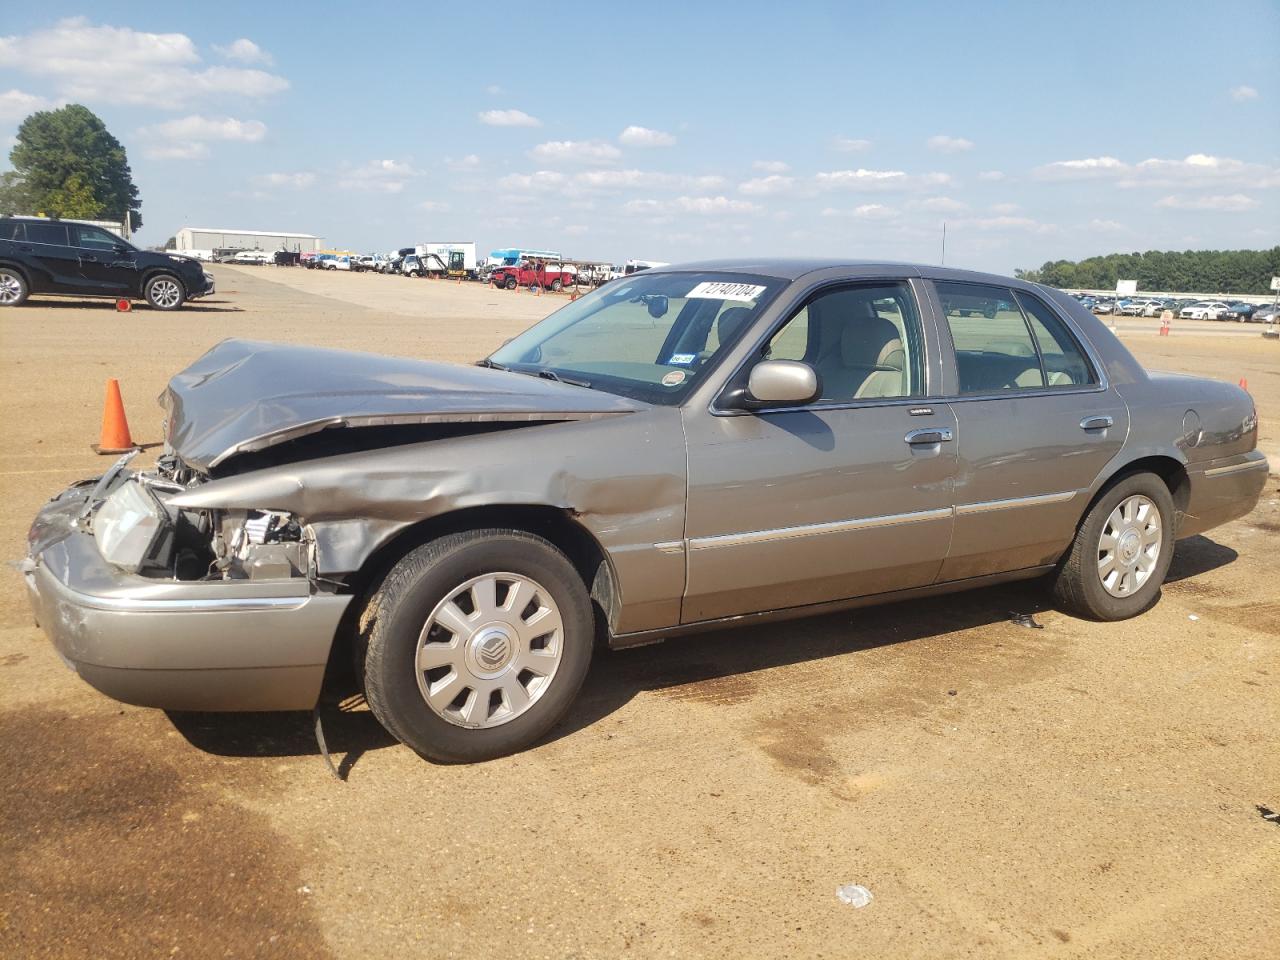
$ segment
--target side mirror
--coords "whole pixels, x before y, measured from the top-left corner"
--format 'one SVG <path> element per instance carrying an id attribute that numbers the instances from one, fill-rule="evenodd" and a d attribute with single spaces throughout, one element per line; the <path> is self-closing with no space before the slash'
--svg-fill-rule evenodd
<path id="1" fill-rule="evenodd" d="M 747 406 L 768 405 L 798 405 L 810 402 L 819 395 L 820 389 L 816 371 L 806 363 L 787 360 L 762 360 L 750 370 L 745 400 Z"/>

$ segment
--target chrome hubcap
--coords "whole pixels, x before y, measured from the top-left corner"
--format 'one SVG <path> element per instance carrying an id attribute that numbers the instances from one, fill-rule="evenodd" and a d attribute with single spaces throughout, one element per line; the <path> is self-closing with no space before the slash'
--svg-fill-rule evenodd
<path id="1" fill-rule="evenodd" d="M 21 282 L 18 277 L 8 273 L 0 273 L 0 303 L 11 304 L 16 302 L 21 294 L 22 290 Z"/>
<path id="2" fill-rule="evenodd" d="M 153 301 L 157 306 L 168 307 L 176 305 L 180 297 L 180 290 L 175 282 L 167 280 L 160 280 L 153 284 L 151 288 Z"/>
<path id="3" fill-rule="evenodd" d="M 416 672 L 419 689 L 430 710 L 450 723 L 467 728 L 490 728 L 508 722 L 526 712 L 548 689 L 561 662 L 564 642 L 562 616 L 549 592 L 530 578 L 510 573 L 492 573 L 473 578 L 457 586 L 435 607 L 420 634 L 416 650 Z"/>
<path id="4" fill-rule="evenodd" d="M 1160 554 L 1163 535 L 1159 510 L 1149 498 L 1135 494 L 1121 502 L 1108 517 L 1101 534 L 1098 549 L 1098 574 L 1106 591 L 1117 598 L 1130 596 L 1147 582 L 1155 568 Z"/>

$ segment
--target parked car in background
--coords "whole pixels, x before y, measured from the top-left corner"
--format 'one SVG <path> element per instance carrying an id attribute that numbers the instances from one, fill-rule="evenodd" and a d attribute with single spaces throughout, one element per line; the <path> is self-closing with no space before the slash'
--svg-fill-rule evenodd
<path id="1" fill-rule="evenodd" d="M 1277 317 L 1280 312 L 1276 306 L 1271 304 L 1262 306 L 1255 310 L 1250 318 L 1250 322 L 1274 324 L 1277 322 Z"/>
<path id="2" fill-rule="evenodd" d="M 1227 303 L 1220 301 L 1200 301 L 1180 310 L 1178 316 L 1184 319 L 1209 320 L 1219 320 L 1230 307 Z"/>
<path id="3" fill-rule="evenodd" d="M 1160 302 L 1151 298 L 1135 298 L 1123 302 L 1118 311 L 1121 315 L 1130 316 L 1142 316 L 1148 308 L 1154 306 Z"/>
<path id="4" fill-rule="evenodd" d="M 272 263 L 274 259 L 274 254 L 267 251 L 259 250 L 247 250 L 238 252 L 231 258 L 231 262 L 238 264 L 257 265 L 264 265 L 268 263 Z"/>
<path id="5" fill-rule="evenodd" d="M 566 286 L 574 284 L 576 277 L 576 272 L 572 266 L 564 264 L 550 264 L 539 261 L 523 261 L 519 265 L 496 267 L 490 275 L 490 282 L 496 286 L 511 290 L 521 287 L 539 287 L 557 292 Z"/>
<path id="6" fill-rule="evenodd" d="M 303 710 L 315 706 L 330 658 L 355 656 L 367 706 L 391 734 L 427 758 L 475 762 L 525 748 L 543 738 L 574 703 L 598 643 L 629 648 L 720 627 L 834 611 L 1009 581 L 1043 578 L 1060 607 L 1102 622 L 1137 617 L 1158 602 L 1176 542 L 1250 513 L 1268 481 L 1252 397 L 1230 382 L 1148 373 L 1107 329 L 1070 298 L 1029 282 L 933 266 L 756 259 L 642 271 L 570 302 L 475 366 L 225 339 L 168 383 L 165 450 L 154 468 L 132 471 L 125 461 L 58 494 L 37 513 L 20 568 L 37 621 L 80 678 L 121 701 L 173 710 Z"/>
<path id="7" fill-rule="evenodd" d="M 166 252 L 143 251 L 99 226 L 72 221 L 19 217 L 0 217 L 0 306 L 20 306 L 32 294 L 145 299 L 153 308 L 166 311 L 179 309 L 184 302 L 214 293 L 214 280 L 195 259 Z"/>
<path id="8" fill-rule="evenodd" d="M 1115 301 L 1108 299 L 1096 300 L 1090 309 L 1092 313 L 1100 315 L 1113 313 L 1115 309 Z"/>
<path id="9" fill-rule="evenodd" d="M 356 259 L 348 255 L 342 255 L 340 256 L 331 256 L 325 259 L 323 265 L 325 270 L 332 271 L 350 271 L 354 269 L 353 265 Z"/>
<path id="10" fill-rule="evenodd" d="M 299 264 L 302 254 L 295 251 L 285 251 L 276 251 L 273 257 L 273 263 L 278 266 L 295 266 Z"/>
<path id="11" fill-rule="evenodd" d="M 1229 321 L 1248 322 L 1257 309 L 1257 305 L 1245 302 L 1236 302 L 1228 305 L 1228 308 L 1222 312 L 1221 319 Z"/>
<path id="12" fill-rule="evenodd" d="M 1151 299 L 1140 315 L 1147 317 L 1158 317 L 1162 315 L 1165 310 L 1174 311 L 1175 300 L 1165 298 L 1163 299 Z"/>

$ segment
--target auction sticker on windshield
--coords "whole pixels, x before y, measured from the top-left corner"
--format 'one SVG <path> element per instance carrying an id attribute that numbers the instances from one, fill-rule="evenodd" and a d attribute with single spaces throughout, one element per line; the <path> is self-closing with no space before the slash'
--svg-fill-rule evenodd
<path id="1" fill-rule="evenodd" d="M 766 290 L 766 286 L 741 283 L 723 282 L 700 282 L 687 294 L 686 298 L 726 299 L 730 300 L 751 301 L 756 299 Z"/>

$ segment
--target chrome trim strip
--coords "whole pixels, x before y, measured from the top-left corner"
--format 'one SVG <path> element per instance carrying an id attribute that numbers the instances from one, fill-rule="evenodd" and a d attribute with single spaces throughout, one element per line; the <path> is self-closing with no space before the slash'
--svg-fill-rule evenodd
<path id="1" fill-rule="evenodd" d="M 62 599 L 84 608 L 124 613 L 185 613 L 244 612 L 264 610 L 283 610 L 300 609 L 310 600 L 310 596 L 290 597 L 259 597 L 180 599 L 173 600 L 94 596 L 82 593 L 59 583 Z"/>
<path id="2" fill-rule="evenodd" d="M 956 510 L 956 516 L 977 514 L 1001 510 L 1065 502 L 1074 498 L 1081 491 L 1077 490 L 1073 490 L 1049 494 L 957 505 Z"/>
<path id="3" fill-rule="evenodd" d="M 1221 467 L 1207 469 L 1203 472 L 1205 477 L 1217 477 L 1255 469 L 1266 469 L 1269 464 L 1265 457 L 1258 459 Z"/>
<path id="4" fill-rule="evenodd" d="M 664 554 L 674 554 L 683 552 L 685 545 L 683 540 L 676 540 L 656 543 L 653 545 L 655 549 Z"/>
<path id="5" fill-rule="evenodd" d="M 910 513 L 854 519 L 747 532 L 692 538 L 688 542 L 689 550 L 701 550 L 781 540 L 922 522 L 949 518 L 953 512 L 950 507 Z"/>

